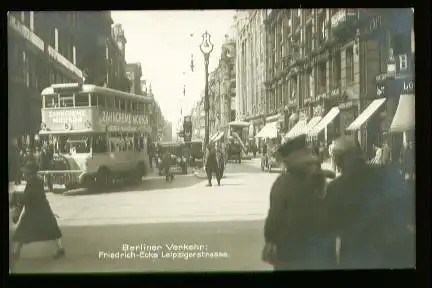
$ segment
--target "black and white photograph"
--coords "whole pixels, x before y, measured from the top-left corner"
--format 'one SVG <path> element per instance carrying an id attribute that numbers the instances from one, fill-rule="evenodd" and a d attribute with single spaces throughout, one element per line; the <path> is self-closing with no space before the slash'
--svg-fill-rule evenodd
<path id="1" fill-rule="evenodd" d="M 416 269 L 415 68 L 414 8 L 304 8 L 299 9 L 83 11 L 11 11 L 7 13 L 8 143 L 9 197 L 9 274 L 203 272 L 226 272 L 379 269 Z"/>

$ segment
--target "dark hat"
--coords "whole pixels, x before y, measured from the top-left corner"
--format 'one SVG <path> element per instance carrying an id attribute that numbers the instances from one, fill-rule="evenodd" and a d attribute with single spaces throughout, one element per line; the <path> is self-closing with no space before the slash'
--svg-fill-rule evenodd
<path id="1" fill-rule="evenodd" d="M 333 150 L 334 155 L 343 157 L 347 159 L 360 159 L 364 157 L 363 153 L 356 140 L 353 137 L 349 136 L 341 136 L 335 140 Z"/>
<path id="2" fill-rule="evenodd" d="M 38 170 L 38 164 L 37 166 L 36 162 L 32 161 L 28 161 L 22 169 L 22 171 L 26 172 L 27 173 L 36 173 Z"/>
<path id="3" fill-rule="evenodd" d="M 302 134 L 293 138 L 289 139 L 277 149 L 277 154 L 282 158 L 286 157 L 293 152 L 299 150 L 303 149 L 307 147 L 306 139 L 306 135 Z"/>

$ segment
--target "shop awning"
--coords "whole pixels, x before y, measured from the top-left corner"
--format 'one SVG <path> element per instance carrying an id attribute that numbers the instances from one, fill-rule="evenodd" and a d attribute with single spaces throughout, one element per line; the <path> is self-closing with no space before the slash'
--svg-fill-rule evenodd
<path id="1" fill-rule="evenodd" d="M 258 138 L 277 138 L 277 122 L 270 122 L 272 123 L 267 123 L 259 132 L 255 137 Z"/>
<path id="2" fill-rule="evenodd" d="M 400 96 L 399 103 L 395 114 L 389 129 L 390 132 L 405 132 L 410 131 L 415 129 L 415 95 L 411 94 L 404 94 Z"/>
<path id="3" fill-rule="evenodd" d="M 321 120 L 318 124 L 313 127 L 308 133 L 309 136 L 315 136 L 317 135 L 323 130 L 337 117 L 340 112 L 340 111 L 338 107 L 333 107 Z"/>
<path id="4" fill-rule="evenodd" d="M 371 117 L 384 103 L 386 99 L 384 98 L 380 98 L 382 99 L 377 99 L 372 102 L 352 123 L 346 128 L 346 130 L 351 131 L 357 130 L 361 128 L 361 126 L 365 124 Z"/>
<path id="5" fill-rule="evenodd" d="M 224 132 L 220 132 L 214 139 L 213 141 L 216 142 L 222 139 L 224 135 Z"/>
<path id="6" fill-rule="evenodd" d="M 305 120 L 299 120 L 294 126 L 284 137 L 286 139 L 293 138 L 303 133 L 304 133 L 305 129 L 307 125 L 307 121 Z"/>
<path id="7" fill-rule="evenodd" d="M 303 133 L 307 134 L 310 131 L 321 121 L 322 117 L 318 116 L 314 117 L 309 121 L 304 129 Z"/>
<path id="8" fill-rule="evenodd" d="M 249 127 L 250 123 L 249 122 L 239 121 L 233 121 L 228 123 L 229 126 L 240 127 Z"/>
<path id="9" fill-rule="evenodd" d="M 219 135 L 220 132 L 217 132 L 213 134 L 209 139 L 212 143 L 213 142 L 215 138 Z"/>

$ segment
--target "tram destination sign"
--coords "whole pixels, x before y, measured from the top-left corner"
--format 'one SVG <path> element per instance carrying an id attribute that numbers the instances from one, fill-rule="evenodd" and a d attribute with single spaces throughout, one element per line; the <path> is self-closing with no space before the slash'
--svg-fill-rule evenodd
<path id="1" fill-rule="evenodd" d="M 147 125 L 148 123 L 148 117 L 145 115 L 140 115 L 121 112 L 107 111 L 101 111 L 100 118 L 101 123 L 105 125 L 127 125 L 134 126 Z"/>

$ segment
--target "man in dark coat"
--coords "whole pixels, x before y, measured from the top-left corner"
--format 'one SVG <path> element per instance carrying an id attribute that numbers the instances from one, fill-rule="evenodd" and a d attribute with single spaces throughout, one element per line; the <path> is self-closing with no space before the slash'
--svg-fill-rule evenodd
<path id="1" fill-rule="evenodd" d="M 323 221 L 325 210 L 323 205 L 324 191 L 326 180 L 323 172 L 320 168 L 320 161 L 310 148 L 306 148 L 306 135 L 302 135 L 290 140 L 280 146 L 277 152 L 277 158 L 283 162 L 286 168 L 286 173 L 281 174 L 272 186 L 270 194 L 270 208 L 265 222 L 264 233 L 266 245 L 263 251 L 263 260 L 273 265 L 276 270 L 301 269 L 323 269 L 331 267 L 331 262 L 334 258 L 332 242 L 332 238 L 322 232 L 326 230 Z"/>
<path id="2" fill-rule="evenodd" d="M 64 256 L 65 252 L 62 241 L 62 235 L 53 212 L 52 211 L 45 194 L 43 181 L 37 174 L 37 164 L 34 162 L 28 162 L 25 167 L 24 171 L 27 177 L 27 183 L 24 191 L 23 200 L 24 207 L 19 220 L 18 221 L 16 229 L 13 235 L 14 248 L 13 250 L 14 258 L 19 258 L 22 246 L 29 243 L 35 242 L 56 240 L 57 246 L 57 251 L 54 256 L 54 258 L 58 258 Z"/>
<path id="3" fill-rule="evenodd" d="M 208 180 L 208 184 L 207 185 L 208 187 L 212 186 L 212 181 L 213 173 L 216 173 L 217 169 L 217 158 L 215 149 L 211 143 L 207 145 L 206 158 L 205 168 Z"/>
<path id="4" fill-rule="evenodd" d="M 220 186 L 220 182 L 223 176 L 225 164 L 225 160 L 224 160 L 222 148 L 219 145 L 216 150 L 216 176 L 217 182 L 219 187 Z"/>
<path id="5" fill-rule="evenodd" d="M 351 138 L 342 137 L 335 141 L 334 152 L 335 163 L 341 172 L 340 176 L 328 185 L 325 201 L 328 209 L 328 227 L 338 240 L 338 268 L 349 269 L 412 268 L 415 264 L 414 196 L 406 188 L 398 171 L 390 166 L 371 166 L 367 164 L 362 152 Z"/>

